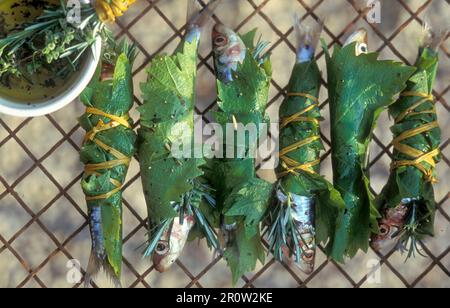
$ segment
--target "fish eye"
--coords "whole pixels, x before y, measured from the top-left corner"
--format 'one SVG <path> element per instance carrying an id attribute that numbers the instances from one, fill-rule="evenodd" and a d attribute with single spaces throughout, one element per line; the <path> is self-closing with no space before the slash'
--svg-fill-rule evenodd
<path id="1" fill-rule="evenodd" d="M 169 246 L 167 242 L 165 241 L 160 241 L 157 245 L 156 250 L 155 250 L 158 255 L 164 255 L 168 253 L 169 251 Z"/>
<path id="2" fill-rule="evenodd" d="M 358 45 L 357 49 L 358 55 L 363 54 L 367 54 L 368 52 L 368 47 L 366 43 L 362 43 Z"/>
<path id="3" fill-rule="evenodd" d="M 387 225 L 381 225 L 380 228 L 380 235 L 384 236 L 388 235 L 390 231 L 390 227 Z"/>
<path id="4" fill-rule="evenodd" d="M 309 262 L 313 260 L 315 255 L 314 251 L 312 250 L 306 250 L 303 255 L 303 260 L 307 262 Z"/>
<path id="5" fill-rule="evenodd" d="M 218 46 L 224 46 L 226 43 L 227 42 L 226 37 L 225 37 L 222 35 L 218 36 L 214 39 L 214 44 Z"/>

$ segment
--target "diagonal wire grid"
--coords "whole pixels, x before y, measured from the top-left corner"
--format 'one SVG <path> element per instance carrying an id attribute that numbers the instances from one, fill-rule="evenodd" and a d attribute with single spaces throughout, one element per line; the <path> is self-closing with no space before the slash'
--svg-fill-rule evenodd
<path id="1" fill-rule="evenodd" d="M 83 132 L 75 119 L 84 112 L 79 102 L 75 102 L 62 111 L 40 118 L 17 119 L 0 115 L 0 287 L 80 287 L 80 283 L 70 284 L 67 279 L 69 260 L 79 260 L 82 275 L 87 264 L 90 247 L 85 203 L 79 184 L 83 170 L 78 158 Z M 277 111 L 283 97 L 294 59 L 295 43 L 290 15 L 296 11 L 312 23 L 327 14 L 327 23 L 323 36 L 330 47 L 342 43 L 347 33 L 360 26 L 366 27 L 371 33 L 371 48 L 380 52 L 382 57 L 393 58 L 412 64 L 417 52 L 418 35 L 425 18 L 438 27 L 445 26 L 445 17 L 450 14 L 450 0 L 381 1 L 381 24 L 370 24 L 367 18 L 367 1 L 345 0 L 227 0 L 214 18 L 243 32 L 258 26 L 264 39 L 270 40 L 275 72 L 268 111 L 273 120 L 277 120 Z M 266 263 L 244 277 L 238 282 L 239 287 L 427 287 L 450 286 L 450 198 L 449 194 L 450 154 L 449 116 L 450 82 L 450 40 L 448 36 L 441 50 L 441 67 L 435 91 L 443 134 L 443 160 L 438 169 L 441 180 L 435 189 L 438 203 L 436 237 L 422 243 L 425 258 L 420 256 L 405 263 L 405 257 L 395 251 L 361 254 L 345 265 L 328 261 L 323 253 L 319 253 L 315 272 L 308 277 L 290 264 L 277 262 L 268 254 Z M 124 190 L 124 246 L 123 285 L 129 287 L 229 287 L 231 277 L 222 258 L 212 259 L 212 253 L 202 244 L 191 243 L 173 269 L 163 275 L 156 273 L 150 261 L 141 259 L 138 247 L 145 241 L 146 208 L 142 195 L 138 165 L 133 161 Z M 134 69 L 136 105 L 141 104 L 139 84 L 145 80 L 145 69 L 156 54 L 171 52 L 181 39 L 185 28 L 185 0 L 139 0 L 129 12 L 112 27 L 118 39 L 126 38 L 137 43 L 141 52 Z M 388 175 L 390 161 L 392 157 L 391 135 L 388 129 L 392 123 L 384 114 L 375 133 L 371 154 L 372 188 L 375 193 L 379 192 Z M 207 121 L 211 119 L 210 114 L 216 107 L 213 78 L 212 56 L 207 32 L 199 56 L 199 87 L 197 112 Z M 328 108 L 325 80 L 321 96 L 323 114 L 326 119 L 322 127 L 326 150 L 323 156 L 323 174 L 331 178 Z M 94 287 L 109 286 L 108 280 L 101 276 L 92 283 Z M 325 76 L 323 51 L 316 56 Z M 381 263 L 379 282 L 375 273 L 374 260 Z M 262 177 L 273 179 L 273 174 L 260 173 Z M 200 6 L 205 6 L 205 1 L 198 0 Z M 137 113 L 133 110 L 132 117 L 138 119 Z"/>

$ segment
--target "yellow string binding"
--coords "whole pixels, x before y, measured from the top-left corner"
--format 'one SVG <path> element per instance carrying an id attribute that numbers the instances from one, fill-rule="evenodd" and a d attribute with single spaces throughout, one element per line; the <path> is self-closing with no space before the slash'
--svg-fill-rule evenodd
<path id="1" fill-rule="evenodd" d="M 401 135 L 394 139 L 393 144 L 396 151 L 412 158 L 412 160 L 402 160 L 393 162 L 391 169 L 394 170 L 403 167 L 411 166 L 416 168 L 422 172 L 425 176 L 426 181 L 433 183 L 437 183 L 437 180 L 433 174 L 433 171 L 436 167 L 436 162 L 435 158 L 440 155 L 440 151 L 438 148 L 426 153 L 401 142 L 439 127 L 438 121 L 433 122 L 429 123 L 407 131 L 401 134 Z M 401 95 L 403 97 L 417 97 L 421 98 L 418 102 L 413 105 L 400 114 L 395 120 L 396 124 L 411 116 L 423 114 L 436 114 L 436 109 L 433 96 L 427 93 L 417 92 L 406 92 Z M 415 112 L 416 108 L 428 102 L 433 103 L 433 109 L 419 112 Z M 427 163 L 430 167 L 429 169 L 422 164 Z"/>
<path id="2" fill-rule="evenodd" d="M 300 141 L 281 150 L 279 154 L 282 167 L 286 170 L 278 174 L 279 177 L 287 176 L 288 174 L 299 175 L 298 171 L 303 171 L 313 174 L 317 173 L 312 169 L 316 166 L 320 164 L 320 159 L 308 163 L 302 164 L 287 156 L 290 153 L 299 149 L 320 139 L 320 136 L 314 136 Z M 288 93 L 287 97 L 303 97 L 313 102 L 314 103 L 301 111 L 291 116 L 281 119 L 280 128 L 284 128 L 293 123 L 306 122 L 314 123 L 318 125 L 320 123 L 316 118 L 303 116 L 316 108 L 319 108 L 319 100 L 315 97 L 306 93 Z"/>
<path id="3" fill-rule="evenodd" d="M 416 92 L 412 91 L 410 92 L 406 92 L 401 94 L 402 97 L 417 97 L 422 98 L 422 99 L 418 101 L 418 102 L 407 109 L 403 112 L 395 119 L 395 123 L 397 124 L 409 116 L 424 114 L 432 114 L 436 113 L 436 108 L 434 102 L 435 102 L 434 97 L 433 95 L 426 93 Z M 415 112 L 416 108 L 428 102 L 429 102 L 433 103 L 433 107 L 431 110 L 419 112 Z"/>
<path id="4" fill-rule="evenodd" d="M 92 175 L 101 176 L 101 174 L 97 171 L 110 169 L 122 165 L 128 166 L 130 162 L 130 158 L 96 138 L 96 135 L 100 132 L 108 130 L 119 126 L 123 126 L 130 129 L 131 127 L 128 121 L 128 116 L 119 117 L 114 115 L 108 114 L 96 108 L 89 107 L 86 110 L 86 114 L 102 116 L 111 120 L 111 122 L 105 124 L 101 119 L 96 126 L 91 131 L 86 134 L 85 142 L 89 140 L 93 142 L 102 149 L 116 158 L 115 160 L 108 161 L 103 163 L 86 165 L 85 170 L 85 174 L 88 176 Z M 109 198 L 121 191 L 123 184 L 121 182 L 111 178 L 110 181 L 116 188 L 105 194 L 97 196 L 86 196 L 86 201 L 104 200 Z"/>
<path id="5" fill-rule="evenodd" d="M 101 21 L 105 23 L 111 23 L 115 22 L 116 18 L 122 16 L 136 0 L 96 0 L 94 6 L 98 16 Z"/>

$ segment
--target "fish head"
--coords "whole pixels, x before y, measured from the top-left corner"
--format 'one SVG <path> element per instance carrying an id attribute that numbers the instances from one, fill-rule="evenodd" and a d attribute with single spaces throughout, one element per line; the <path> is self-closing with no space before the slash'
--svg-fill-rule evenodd
<path id="1" fill-rule="evenodd" d="M 402 204 L 397 207 L 386 210 L 381 221 L 379 225 L 379 234 L 375 235 L 372 240 L 371 245 L 374 250 L 379 251 L 383 250 L 388 247 L 399 238 L 403 228 L 408 211 L 408 207 Z"/>
<path id="2" fill-rule="evenodd" d="M 381 251 L 388 247 L 390 245 L 391 245 L 395 235 L 396 233 L 397 235 L 400 229 L 396 226 L 389 224 L 385 223 L 381 223 L 379 227 L 379 234 L 375 235 L 372 241 L 371 245 L 373 249 L 377 251 Z"/>
<path id="3" fill-rule="evenodd" d="M 191 231 L 195 224 L 195 219 L 191 216 L 186 216 L 181 224 L 180 218 L 175 218 L 173 223 L 171 227 L 162 238 L 158 243 L 153 256 L 153 263 L 156 270 L 161 273 L 165 272 L 171 268 L 173 264 L 177 261 L 181 254 L 185 246 L 189 236 L 190 231 Z"/>
<path id="4" fill-rule="evenodd" d="M 301 253 L 299 262 L 296 263 L 297 267 L 306 274 L 311 274 L 314 270 L 315 266 L 316 252 L 316 248 L 315 237 L 313 233 L 307 233 L 302 234 L 302 238 L 300 243 L 300 247 Z"/>
<path id="5" fill-rule="evenodd" d="M 313 273 L 315 266 L 315 258 L 316 254 L 315 250 L 311 249 L 306 249 L 302 254 L 302 258 L 298 266 L 302 272 L 303 272 L 308 275 Z"/>
<path id="6" fill-rule="evenodd" d="M 368 49 L 368 34 L 366 29 L 362 28 L 361 28 L 350 35 L 346 41 L 344 45 L 345 46 L 352 45 L 350 44 L 356 43 L 355 50 L 355 56 L 359 56 L 363 54 L 368 54 L 369 50 Z"/>
<path id="7" fill-rule="evenodd" d="M 170 245 L 168 241 L 161 240 L 157 245 L 155 252 L 153 256 L 153 263 L 155 267 L 156 270 L 161 273 L 165 272 L 170 269 L 170 268 L 176 261 L 178 257 L 177 255 L 171 252 Z"/>
<path id="8" fill-rule="evenodd" d="M 242 64 L 245 60 L 247 49 L 244 43 L 238 34 L 231 29 L 219 23 L 214 26 L 212 33 L 212 39 L 214 55 L 216 74 L 218 75 L 218 79 L 223 82 L 229 82 L 233 81 L 232 72 L 237 70 L 238 64 Z"/>

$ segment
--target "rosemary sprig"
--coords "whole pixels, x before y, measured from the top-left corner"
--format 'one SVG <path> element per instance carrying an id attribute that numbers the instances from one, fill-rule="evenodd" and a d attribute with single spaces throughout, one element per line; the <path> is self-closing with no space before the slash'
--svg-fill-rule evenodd
<path id="1" fill-rule="evenodd" d="M 98 18 L 94 8 L 89 5 L 84 5 L 80 10 L 80 24 L 69 22 L 68 16 L 69 12 L 65 2 L 61 0 L 60 6 L 46 7 L 41 16 L 30 22 L 25 23 L 0 40 L 0 80 L 5 80 L 12 76 L 28 80 L 27 76 L 46 70 L 51 75 L 64 78 L 70 73 L 77 70 L 83 55 L 94 44 L 98 37 L 104 37 L 105 29 L 102 22 Z"/>
<path id="2" fill-rule="evenodd" d="M 289 197 L 286 204 L 282 204 L 279 200 L 276 200 L 272 211 L 269 211 L 269 216 L 268 220 L 273 222 L 271 226 L 268 226 L 268 232 L 269 251 L 273 253 L 275 259 L 281 262 L 286 257 L 288 258 L 293 256 L 296 263 L 300 263 L 302 254 L 303 252 L 301 248 L 300 241 L 303 241 L 302 235 L 298 229 L 292 215 L 292 199 Z M 293 255 L 286 255 L 285 251 L 289 251 Z M 279 189 L 283 190 L 280 186 Z"/>
<path id="3" fill-rule="evenodd" d="M 414 258 L 417 254 L 423 257 L 428 257 L 423 252 L 422 245 L 420 241 L 425 235 L 421 229 L 421 225 L 425 222 L 423 221 L 430 218 L 426 216 L 426 213 L 419 213 L 419 206 L 416 201 L 411 203 L 411 208 L 408 215 L 406 219 L 406 223 L 402 230 L 398 246 L 401 253 L 407 253 L 406 259 Z M 420 219 L 420 217 L 425 217 L 424 219 Z"/>
<path id="4" fill-rule="evenodd" d="M 186 216 L 193 216 L 198 226 L 203 232 L 209 246 L 216 250 L 219 250 L 220 246 L 213 227 L 207 217 L 201 212 L 200 207 L 203 202 L 212 208 L 216 207 L 215 200 L 211 194 L 212 190 L 209 186 L 199 182 L 200 181 L 194 181 L 194 189 L 190 192 L 184 195 L 180 204 L 174 204 L 174 210 L 178 212 L 180 224 L 183 224 Z M 144 257 L 150 257 L 155 251 L 160 240 L 163 235 L 171 226 L 173 222 L 173 219 L 166 219 L 158 224 L 153 224 L 150 219 L 149 238 L 146 248 L 144 252 Z"/>

